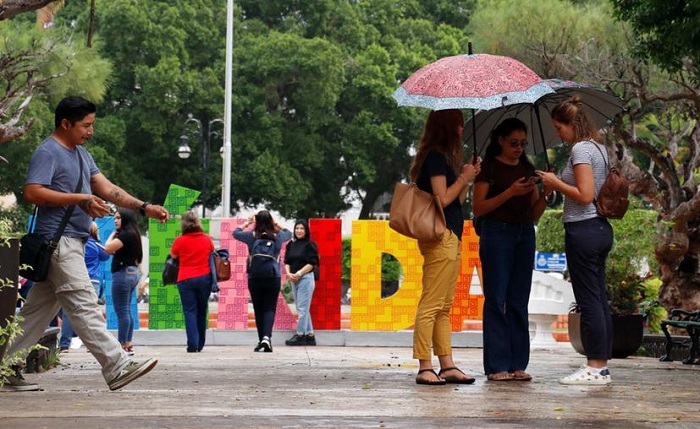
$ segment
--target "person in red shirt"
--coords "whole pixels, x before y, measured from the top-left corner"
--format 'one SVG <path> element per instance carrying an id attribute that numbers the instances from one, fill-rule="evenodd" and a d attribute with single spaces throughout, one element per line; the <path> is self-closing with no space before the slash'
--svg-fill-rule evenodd
<path id="1" fill-rule="evenodd" d="M 210 264 L 210 255 L 214 248 L 212 237 L 204 233 L 199 217 L 194 211 L 189 211 L 182 217 L 181 224 L 182 235 L 176 238 L 170 252 L 171 259 L 179 259 L 179 267 L 177 285 L 181 300 L 184 316 L 187 339 L 187 352 L 201 352 L 204 346 L 208 324 L 208 300 L 212 290 L 213 279 Z"/>

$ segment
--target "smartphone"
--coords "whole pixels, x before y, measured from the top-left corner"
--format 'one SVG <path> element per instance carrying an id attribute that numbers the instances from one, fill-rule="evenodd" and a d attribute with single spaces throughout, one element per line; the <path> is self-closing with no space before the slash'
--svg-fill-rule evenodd
<path id="1" fill-rule="evenodd" d="M 537 175 L 533 175 L 525 178 L 520 182 L 524 183 L 528 183 L 528 182 L 532 183 L 537 184 L 541 183 L 541 177 Z"/>

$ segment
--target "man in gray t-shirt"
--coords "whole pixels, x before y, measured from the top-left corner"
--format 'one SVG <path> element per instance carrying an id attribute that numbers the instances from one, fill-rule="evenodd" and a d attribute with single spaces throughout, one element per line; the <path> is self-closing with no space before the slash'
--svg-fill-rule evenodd
<path id="1" fill-rule="evenodd" d="M 28 175 L 24 190 L 24 200 L 39 206 L 35 231 L 48 240 L 53 238 L 68 207 L 76 206 L 52 256 L 47 279 L 34 285 L 20 313 L 23 319 L 20 325 L 23 332 L 8 346 L 7 355 L 25 356 L 27 348 L 37 343 L 49 321 L 61 307 L 72 323 L 73 328 L 102 367 L 102 374 L 110 389 L 117 390 L 150 371 L 158 362 L 154 359 L 132 361 L 115 338 L 108 330 L 84 261 L 84 243 L 88 236 L 91 218 L 107 216 L 110 212 L 108 201 L 118 206 L 140 211 L 142 215 L 164 221 L 170 216 L 164 207 L 139 200 L 112 183 L 102 174 L 84 146 L 92 135 L 96 109 L 94 104 L 79 97 L 67 97 L 60 102 L 55 111 L 55 131 L 37 149 L 31 157 Z M 15 368 L 14 374 L 2 377 L 3 390 L 21 391 L 39 390 L 38 386 L 23 379 L 19 368 Z M 75 192 L 79 180 L 82 188 Z"/>

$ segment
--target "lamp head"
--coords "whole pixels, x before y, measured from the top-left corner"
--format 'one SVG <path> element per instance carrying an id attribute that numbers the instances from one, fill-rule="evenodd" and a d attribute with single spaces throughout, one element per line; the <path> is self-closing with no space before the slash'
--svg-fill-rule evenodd
<path id="1" fill-rule="evenodd" d="M 189 146 L 188 145 L 188 137 L 184 134 L 180 136 L 180 145 L 178 149 L 178 155 L 181 159 L 185 159 L 189 158 L 191 154 L 191 150 Z"/>

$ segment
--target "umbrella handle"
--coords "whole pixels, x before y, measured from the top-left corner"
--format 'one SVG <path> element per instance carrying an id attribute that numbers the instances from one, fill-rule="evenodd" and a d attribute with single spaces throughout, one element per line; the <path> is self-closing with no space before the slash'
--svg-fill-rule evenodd
<path id="1" fill-rule="evenodd" d="M 536 103 L 534 108 L 539 128 L 542 146 L 545 157 L 545 171 L 550 171 L 550 164 L 548 160 L 548 157 L 547 150 L 544 138 L 544 134 L 541 122 L 541 119 L 539 109 L 539 107 Z"/>
<path id="2" fill-rule="evenodd" d="M 478 156 L 477 150 L 476 133 L 475 109 L 471 109 L 472 116 L 473 134 L 473 154 L 472 161 L 474 165 L 476 165 Z M 469 51 L 471 54 L 471 42 L 469 42 Z"/>

